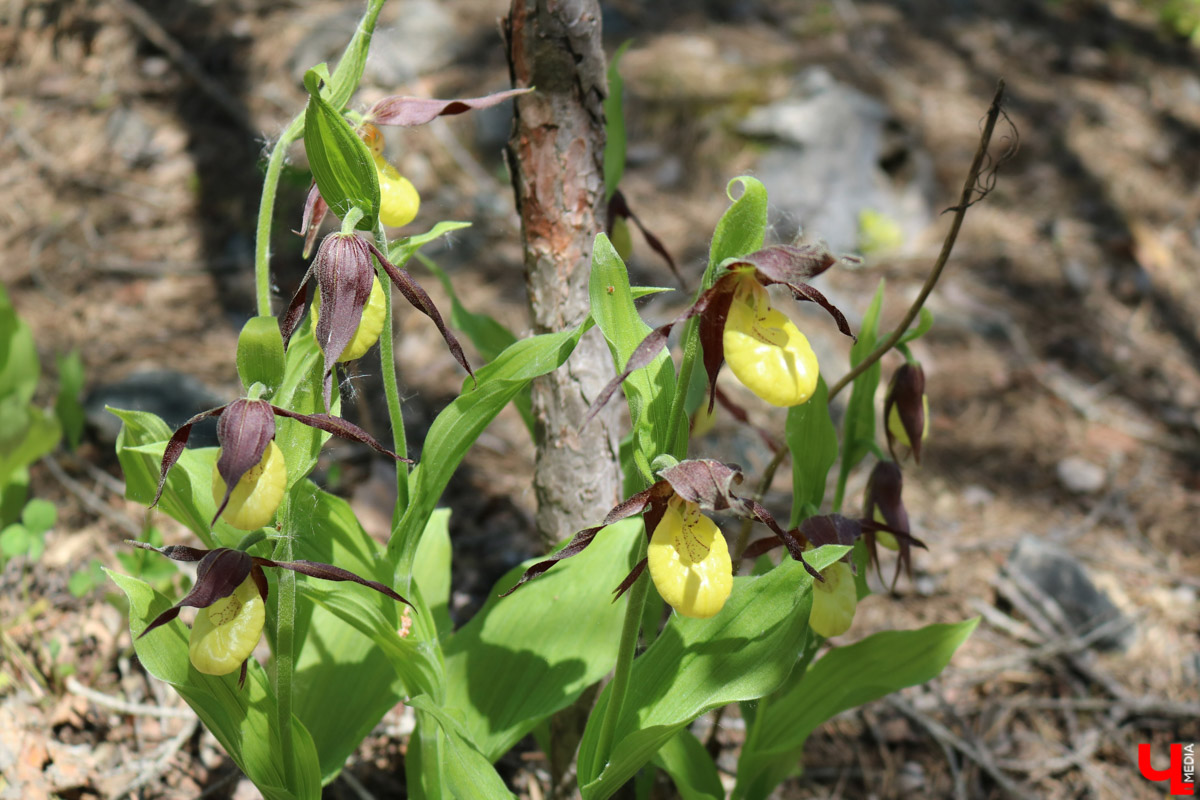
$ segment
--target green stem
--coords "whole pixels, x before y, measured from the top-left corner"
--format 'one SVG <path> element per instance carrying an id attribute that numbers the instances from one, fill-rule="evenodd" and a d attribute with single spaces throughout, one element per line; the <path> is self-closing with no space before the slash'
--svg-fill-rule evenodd
<path id="1" fill-rule="evenodd" d="M 277 725 L 286 787 L 293 790 L 295 779 L 295 765 L 293 757 L 292 700 L 294 664 L 294 630 L 296 607 L 296 578 L 293 570 L 280 570 L 276 593 L 277 601 L 275 649 L 274 655 Z M 277 541 L 273 558 L 279 561 L 291 561 L 293 557 L 291 536 L 286 532 L 291 530 L 291 497 L 285 496 L 280 513 L 284 535 Z"/>
<path id="2" fill-rule="evenodd" d="M 609 760 L 617 723 L 628 692 L 630 677 L 650 579 L 644 574 L 637 579 L 629 590 L 626 610 L 613 678 L 610 685 L 610 693 L 600 730 L 594 766 L 598 775 L 599 768 Z M 637 538 L 635 564 L 646 556 L 647 543 L 645 535 L 639 534 Z"/>
<path id="3" fill-rule="evenodd" d="M 269 156 L 260 203 L 256 230 L 255 275 L 257 310 L 258 316 L 272 316 L 271 301 L 271 284 L 269 266 L 271 228 L 276 194 L 287 149 L 301 134 L 304 128 L 304 114 L 300 113 L 288 126 L 275 143 Z"/>
<path id="4" fill-rule="evenodd" d="M 384 326 L 380 341 L 380 355 L 383 381 L 395 452 L 403 457 L 407 451 L 406 436 L 395 367 L 393 333 L 393 286 L 385 272 L 380 279 L 384 287 L 385 305 Z M 396 464 L 397 476 L 397 502 L 394 508 L 392 528 L 395 529 L 409 503 L 409 474 L 407 465 L 401 462 Z M 377 221 L 374 232 L 376 248 L 382 253 L 388 253 L 388 242 L 382 224 Z"/>

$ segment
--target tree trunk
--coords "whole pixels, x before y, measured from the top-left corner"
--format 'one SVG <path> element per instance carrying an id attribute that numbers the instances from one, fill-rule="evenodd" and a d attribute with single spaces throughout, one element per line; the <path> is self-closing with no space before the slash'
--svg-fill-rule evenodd
<path id="1" fill-rule="evenodd" d="M 514 0 L 504 27 L 513 86 L 537 89 L 516 99 L 514 124 L 507 153 L 524 239 L 526 280 L 534 329 L 539 333 L 563 330 L 582 322 L 589 308 L 587 285 L 594 237 L 605 225 L 605 190 L 603 179 L 605 64 L 600 35 L 600 12 L 597 0 Z M 620 404 L 613 402 L 585 427 L 581 424 L 589 404 L 613 375 L 611 355 L 597 329 L 585 336 L 565 366 L 533 384 L 533 405 L 538 437 L 534 484 L 538 502 L 537 523 L 539 534 L 547 547 L 582 528 L 597 524 L 620 498 L 617 427 Z"/>
<path id="2" fill-rule="evenodd" d="M 597 0 L 514 0 L 504 24 L 513 87 L 535 87 L 537 91 L 518 97 L 507 155 L 522 226 L 527 289 L 535 332 L 560 331 L 582 322 L 589 309 L 587 288 L 594 236 L 605 228 L 605 190 L 603 178 L 604 120 L 602 104 L 606 91 L 606 68 L 601 42 L 601 17 Z M 620 499 L 617 423 L 621 404 L 612 402 L 585 427 L 582 421 L 591 402 L 614 374 L 611 356 L 598 328 L 585 335 L 565 366 L 534 383 L 532 401 L 538 439 L 534 483 L 538 504 L 536 520 L 539 536 L 547 549 L 567 535 L 598 523 Z M 594 689 L 551 718 L 550 796 L 559 799 L 575 796 L 574 756 L 595 696 Z"/>

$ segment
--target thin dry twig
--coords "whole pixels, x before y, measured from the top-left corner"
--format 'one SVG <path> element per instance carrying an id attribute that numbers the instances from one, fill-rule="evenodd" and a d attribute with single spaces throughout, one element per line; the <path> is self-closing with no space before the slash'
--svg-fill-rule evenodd
<path id="1" fill-rule="evenodd" d="M 968 208 L 986 196 L 994 187 L 997 167 L 1015 151 L 1015 127 L 1010 148 L 999 160 L 993 161 L 988 151 L 996 123 L 1002 115 L 1008 119 L 1001 107 L 1006 83 L 1000 80 L 987 114 L 983 132 L 961 193 L 959 204 L 951 209 L 955 214 L 939 255 L 920 292 L 893 333 L 829 389 L 829 401 L 896 345 L 915 319 L 937 283 L 947 263 Z"/>
<path id="2" fill-rule="evenodd" d="M 108 695 L 86 686 L 72 676 L 67 678 L 66 685 L 67 690 L 88 700 L 97 705 L 123 714 L 167 718 L 174 718 L 196 720 L 196 713 L 189 708 L 177 708 L 158 706 L 132 702 Z"/>
<path id="3" fill-rule="evenodd" d="M 143 532 L 143 527 L 127 516 L 109 507 L 100 497 L 67 474 L 54 456 L 44 459 L 45 466 L 64 487 L 78 498 L 85 507 L 98 514 L 112 521 L 129 534 L 136 538 L 140 538 Z"/>
<path id="4" fill-rule="evenodd" d="M 989 752 L 981 746 L 977 747 L 968 742 L 931 717 L 919 711 L 900 696 L 894 694 L 887 697 L 885 701 L 893 707 L 922 727 L 939 742 L 951 746 L 975 763 L 1013 797 L 1024 798 L 1035 798 L 1034 794 L 1012 779 L 997 767 Z"/>
<path id="5" fill-rule="evenodd" d="M 193 717 L 189 722 L 185 723 L 181 730 L 161 748 L 159 755 L 151 762 L 128 784 L 124 788 L 113 795 L 116 800 L 132 795 L 164 773 L 170 765 L 170 761 L 191 737 L 199 725 L 199 718 Z"/>

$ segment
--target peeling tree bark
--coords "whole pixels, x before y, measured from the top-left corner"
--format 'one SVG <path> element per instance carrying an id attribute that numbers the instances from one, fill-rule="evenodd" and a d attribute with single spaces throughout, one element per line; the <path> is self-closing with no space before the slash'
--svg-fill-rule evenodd
<path id="1" fill-rule="evenodd" d="M 514 124 L 507 152 L 524 242 L 526 281 L 534 329 L 539 333 L 563 330 L 582 322 L 589 308 L 587 287 L 593 239 L 605 227 L 603 152 L 605 139 L 602 103 L 606 92 L 606 70 L 600 35 L 600 12 L 597 0 L 514 0 L 504 24 L 513 87 L 536 87 L 536 91 L 516 98 Z M 533 407 L 539 437 L 534 482 L 538 502 L 537 527 L 543 543 L 549 546 L 581 528 L 596 524 L 620 498 L 617 426 L 620 404 L 612 403 L 585 427 L 581 424 L 590 403 L 613 374 L 611 355 L 597 329 L 585 336 L 565 366 L 533 384 Z"/>

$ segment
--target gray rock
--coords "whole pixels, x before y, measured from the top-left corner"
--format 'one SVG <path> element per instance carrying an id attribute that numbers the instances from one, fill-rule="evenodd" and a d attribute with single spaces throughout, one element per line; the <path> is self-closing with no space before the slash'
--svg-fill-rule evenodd
<path id="1" fill-rule="evenodd" d="M 1009 556 L 1006 570 L 1019 574 L 1033 583 L 1046 595 L 1057 602 L 1076 635 L 1084 635 L 1098 627 L 1113 624 L 1115 631 L 1098 639 L 1094 646 L 1102 650 L 1125 650 L 1134 638 L 1133 621 L 1126 618 L 1107 595 L 1095 586 L 1084 567 L 1073 555 L 1053 544 L 1031 535 L 1022 537 Z"/>
<path id="2" fill-rule="evenodd" d="M 106 410 L 106 406 L 123 409 L 147 411 L 157 414 L 173 429 L 199 413 L 229 401 L 194 377 L 170 370 L 155 370 L 135 373 L 119 381 L 93 388 L 83 402 L 87 423 L 96 433 L 101 443 L 114 445 L 121 428 L 121 420 Z M 202 447 L 216 445 L 216 423 L 213 418 L 194 425 L 188 445 Z"/>
<path id="3" fill-rule="evenodd" d="M 144 167 L 152 163 L 162 155 L 160 148 L 156 147 L 154 142 L 155 128 L 147 121 L 142 113 L 133 108 L 117 107 L 112 110 L 106 119 L 105 128 L 110 150 L 123 161 L 127 167 L 136 168 Z"/>
<path id="4" fill-rule="evenodd" d="M 418 76 L 435 71 L 451 63 L 461 51 L 461 42 L 452 13 L 436 0 L 402 0 L 393 18 L 399 22 L 381 24 L 376 28 L 364 73 L 364 82 L 388 89 L 398 87 Z M 328 63 L 332 70 L 358 25 L 362 10 L 356 6 L 321 19 L 295 49 L 289 61 L 289 69 L 297 80 L 302 80 L 305 71 L 322 62 Z"/>
<path id="5" fill-rule="evenodd" d="M 774 142 L 760 160 L 757 171 L 768 190 L 781 230 L 800 225 L 809 240 L 824 240 L 836 251 L 854 250 L 859 241 L 860 214 L 871 211 L 897 226 L 905 243 L 910 243 L 932 221 L 931 198 L 934 186 L 932 159 L 912 143 L 884 104 L 833 79 L 824 69 L 818 67 L 801 74 L 798 95 L 752 111 L 738 128 L 742 134 Z"/>
<path id="6" fill-rule="evenodd" d="M 1068 491 L 1078 494 L 1094 494 L 1104 487 L 1106 480 L 1106 474 L 1103 468 L 1080 457 L 1071 456 L 1060 460 L 1056 466 L 1056 470 L 1059 481 Z"/>

